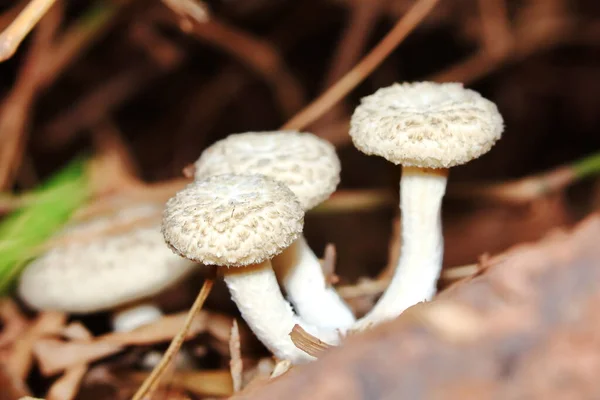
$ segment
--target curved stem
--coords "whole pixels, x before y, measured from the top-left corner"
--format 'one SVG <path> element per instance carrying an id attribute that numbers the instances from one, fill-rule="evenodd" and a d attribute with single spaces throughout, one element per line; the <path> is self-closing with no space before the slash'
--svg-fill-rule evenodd
<path id="1" fill-rule="evenodd" d="M 291 340 L 290 334 L 295 325 L 299 325 L 308 332 L 326 342 L 333 344 L 339 344 L 339 333 L 330 330 L 320 329 L 305 322 L 293 312 L 291 305 L 285 300 L 280 290 L 270 260 L 262 263 L 246 267 L 226 269 L 224 280 L 230 291 L 232 297 L 243 317 L 259 340 L 279 359 L 288 360 L 294 364 L 302 363 L 314 360 L 311 356 L 298 349 Z"/>
<path id="2" fill-rule="evenodd" d="M 273 259 L 272 263 L 280 281 L 297 312 L 306 322 L 324 328 L 346 330 L 355 322 L 355 318 L 350 309 L 337 293 L 335 289 L 329 286 L 324 275 L 320 262 L 311 249 L 302 235 L 289 248 Z"/>
<path id="3" fill-rule="evenodd" d="M 445 191 L 447 179 L 447 170 L 422 169 L 413 167 L 403 167 L 400 187 L 402 242 L 401 253 L 399 261 L 389 286 L 374 308 L 355 325 L 354 329 L 361 330 L 372 324 L 397 317 L 406 309 L 419 302 L 430 300 L 436 292 L 436 283 L 441 271 L 443 254 L 443 240 L 441 220 L 441 204 Z"/>

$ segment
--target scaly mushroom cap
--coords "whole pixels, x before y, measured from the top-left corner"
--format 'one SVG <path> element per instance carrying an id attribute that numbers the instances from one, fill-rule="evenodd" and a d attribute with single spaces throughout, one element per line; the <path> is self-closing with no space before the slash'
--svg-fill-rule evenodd
<path id="1" fill-rule="evenodd" d="M 397 84 L 379 90 L 373 94 L 362 99 L 352 116 L 351 121 L 350 135 L 355 146 L 365 154 L 382 156 L 391 162 L 408 166 L 430 168 L 447 168 L 463 164 L 488 152 L 503 133 L 503 120 L 494 103 L 482 97 L 479 93 L 465 88 L 459 83 L 444 83 L 420 82 Z"/>
<path id="2" fill-rule="evenodd" d="M 190 184 L 168 201 L 163 216 L 162 232 L 166 241 L 176 253 L 189 259 L 209 265 L 230 266 L 235 267 L 259 263 L 269 259 L 281 252 L 293 242 L 302 231 L 304 212 L 296 197 L 285 184 L 262 175 L 245 175 L 223 174 L 209 177 Z"/>
<path id="3" fill-rule="evenodd" d="M 28 265 L 21 276 L 18 291 L 22 299 L 33 308 L 44 310 L 58 310 L 74 313 L 87 313 L 105 310 L 159 293 L 191 271 L 196 264 L 173 254 L 164 242 L 159 225 L 161 206 L 144 206 L 137 208 L 125 209 L 111 216 L 99 218 L 83 223 L 67 227 L 58 237 L 67 236 L 73 238 L 64 244 L 56 247 L 43 254 Z M 97 233 L 118 223 L 127 224 L 139 218 L 148 218 L 148 223 L 143 227 L 136 226 L 112 235 L 97 236 Z"/>
<path id="4" fill-rule="evenodd" d="M 271 132 L 250 132 L 232 135 L 215 143 L 205 150 L 195 164 L 195 179 L 200 179 L 219 174 L 262 174 L 285 183 L 297 197 L 305 210 L 310 209 L 327 199 L 335 190 L 340 180 L 340 163 L 334 148 L 329 142 L 309 133 L 290 131 L 275 131 Z"/>

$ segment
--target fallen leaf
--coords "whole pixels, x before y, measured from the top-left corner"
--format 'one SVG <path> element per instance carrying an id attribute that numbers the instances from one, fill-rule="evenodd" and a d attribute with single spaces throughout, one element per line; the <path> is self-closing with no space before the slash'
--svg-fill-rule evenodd
<path id="1" fill-rule="evenodd" d="M 81 364 L 77 366 L 69 368 L 64 375 L 54 382 L 47 394 L 47 400 L 73 400 L 77 394 L 81 381 L 87 370 L 87 364 Z"/>
<path id="2" fill-rule="evenodd" d="M 50 388 L 47 395 L 47 400 L 70 400 L 74 399 L 78 392 L 82 380 L 88 369 L 87 363 L 82 363 L 68 368 L 62 377 L 55 381 Z M 72 340 L 77 340 L 90 341 L 93 337 L 84 325 L 79 322 L 73 322 L 66 327 L 62 332 L 63 336 L 70 338 Z"/>
<path id="3" fill-rule="evenodd" d="M 15 400 L 30 394 L 28 389 L 22 379 L 18 377 L 13 375 L 6 367 L 6 366 L 0 363 L 0 400 Z"/>
<path id="4" fill-rule="evenodd" d="M 7 362 L 8 369 L 16 376 L 25 380 L 30 370 L 33 360 L 33 349 L 36 342 L 42 337 L 60 333 L 63 328 L 67 318 L 64 313 L 54 312 L 42 312 L 36 319 L 27 330 L 14 345 L 11 353 Z"/>
<path id="5" fill-rule="evenodd" d="M 71 323 L 66 327 L 62 330 L 62 336 L 67 339 L 76 341 L 79 340 L 84 341 L 93 339 L 93 336 L 91 334 L 83 324 L 77 321 Z"/>
<path id="6" fill-rule="evenodd" d="M 89 363 L 107 356 L 115 354 L 123 350 L 124 346 L 119 344 L 102 341 L 66 342 L 56 339 L 45 338 L 35 341 L 34 350 L 41 371 L 44 376 L 50 376 L 61 372 L 70 367 L 81 364 Z"/>
<path id="7" fill-rule="evenodd" d="M 172 340 L 184 325 L 187 316 L 187 312 L 183 312 L 177 314 L 165 316 L 155 322 L 140 327 L 132 331 L 126 332 L 117 332 L 111 333 L 98 337 L 95 341 L 119 344 L 124 346 L 133 345 L 148 345 Z M 185 339 L 191 339 L 199 334 L 207 331 L 209 326 L 213 319 L 213 315 L 205 311 L 201 311 L 193 318 L 189 329 L 186 334 Z M 232 318 L 228 318 L 230 322 Z"/>
<path id="8" fill-rule="evenodd" d="M 2 328 L 0 332 L 0 347 L 3 347 L 13 343 L 26 329 L 29 324 L 28 322 L 12 299 L 8 298 L 0 299 L 0 319 Z"/>

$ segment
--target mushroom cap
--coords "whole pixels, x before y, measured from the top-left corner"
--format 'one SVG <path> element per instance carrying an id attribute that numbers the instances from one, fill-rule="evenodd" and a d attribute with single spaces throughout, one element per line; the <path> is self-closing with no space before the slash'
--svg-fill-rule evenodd
<path id="1" fill-rule="evenodd" d="M 74 236 L 72 240 L 53 248 L 32 261 L 23 272 L 20 279 L 18 290 L 20 297 L 33 308 L 44 310 L 58 310 L 73 313 L 90 313 L 109 309 L 156 294 L 160 292 L 193 270 L 196 264 L 172 253 L 162 237 L 159 224 L 162 207 L 155 205 L 124 209 L 113 215 L 70 226 L 63 230 L 59 237 Z M 95 234 L 118 223 L 125 224 L 147 217 L 150 222 L 142 226 L 131 227 L 125 232 L 121 231 L 117 234 L 98 236 Z"/>
<path id="2" fill-rule="evenodd" d="M 366 154 L 382 156 L 395 164 L 425 168 L 447 168 L 466 163 L 488 152 L 503 133 L 503 120 L 495 104 L 474 91 L 463 87 L 461 83 L 446 83 L 419 82 L 397 84 L 381 89 L 363 99 L 352 115 L 350 133 L 354 146 Z"/>
<path id="3" fill-rule="evenodd" d="M 250 132 L 231 135 L 215 143 L 206 149 L 195 163 L 195 180 L 218 174 L 262 174 L 285 183 L 295 194 L 305 210 L 311 209 L 328 198 L 335 190 L 340 180 L 340 163 L 333 145 L 327 141 L 309 133 L 293 131 L 271 131 L 267 132 Z"/>
<path id="4" fill-rule="evenodd" d="M 190 184 L 168 201 L 163 216 L 162 232 L 166 241 L 176 253 L 189 259 L 209 265 L 238 267 L 263 262 L 280 253 L 294 241 L 302 231 L 304 214 L 302 207 L 292 191 L 283 183 L 262 175 L 244 175 L 224 174 L 209 177 Z"/>

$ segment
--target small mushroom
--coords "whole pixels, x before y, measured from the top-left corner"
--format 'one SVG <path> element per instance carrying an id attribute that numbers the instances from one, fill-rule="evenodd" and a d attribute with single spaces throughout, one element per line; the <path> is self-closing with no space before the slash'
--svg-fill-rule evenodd
<path id="1" fill-rule="evenodd" d="M 495 105 L 475 91 L 463 88 L 462 83 L 399 83 L 382 89 L 363 99 L 352 115 L 350 133 L 354 145 L 365 154 L 380 156 L 397 165 L 402 165 L 402 175 L 400 183 L 400 198 L 402 239 L 401 256 L 389 286 L 374 308 L 354 326 L 356 330 L 363 329 L 374 323 L 396 317 L 407 308 L 421 301 L 429 300 L 435 293 L 437 280 L 441 271 L 443 254 L 443 239 L 441 227 L 441 206 L 447 182 L 448 169 L 479 157 L 489 151 L 502 134 L 503 120 Z"/>
<path id="2" fill-rule="evenodd" d="M 296 363 L 311 361 L 312 357 L 295 347 L 289 335 L 296 323 L 322 340 L 336 343 L 339 339 L 337 333 L 309 325 L 294 313 L 290 304 L 284 299 L 277 282 L 270 260 L 294 242 L 302 232 L 304 212 L 296 197 L 286 185 L 263 175 L 245 175 L 223 174 L 193 182 L 168 201 L 164 212 L 162 229 L 165 240 L 177 254 L 200 263 L 219 266 L 232 297 L 242 316 L 259 339 L 276 357 Z"/>
<path id="3" fill-rule="evenodd" d="M 288 186 L 297 197 L 305 211 L 309 210 L 325 200 L 334 192 L 340 180 L 340 162 L 333 146 L 328 142 L 312 134 L 294 131 L 272 131 L 270 132 L 250 132 L 232 135 L 215 143 L 206 149 L 195 163 L 195 179 L 202 179 L 213 175 L 229 173 L 236 174 L 261 174 L 282 182 Z M 327 328 L 348 329 L 355 321 L 354 315 L 335 290 L 327 282 L 318 259 L 307 243 L 302 234 L 295 242 L 272 260 L 273 267 L 291 302 L 300 316 L 308 323 Z"/>
<path id="4" fill-rule="evenodd" d="M 65 244 L 60 244 L 38 257 L 28 265 L 21 275 L 18 288 L 19 296 L 32 308 L 42 310 L 57 310 L 70 313 L 85 314 L 114 309 L 112 323 L 114 331 L 128 331 L 159 319 L 162 315 L 161 310 L 148 299 L 175 283 L 193 270 L 196 264 L 173 254 L 165 244 L 157 222 L 111 235 L 94 235 L 116 224 L 128 225 L 138 219 L 159 216 L 161 207 L 153 205 L 144 205 L 122 210 L 116 214 L 67 227 L 58 237 L 64 239 Z"/>

